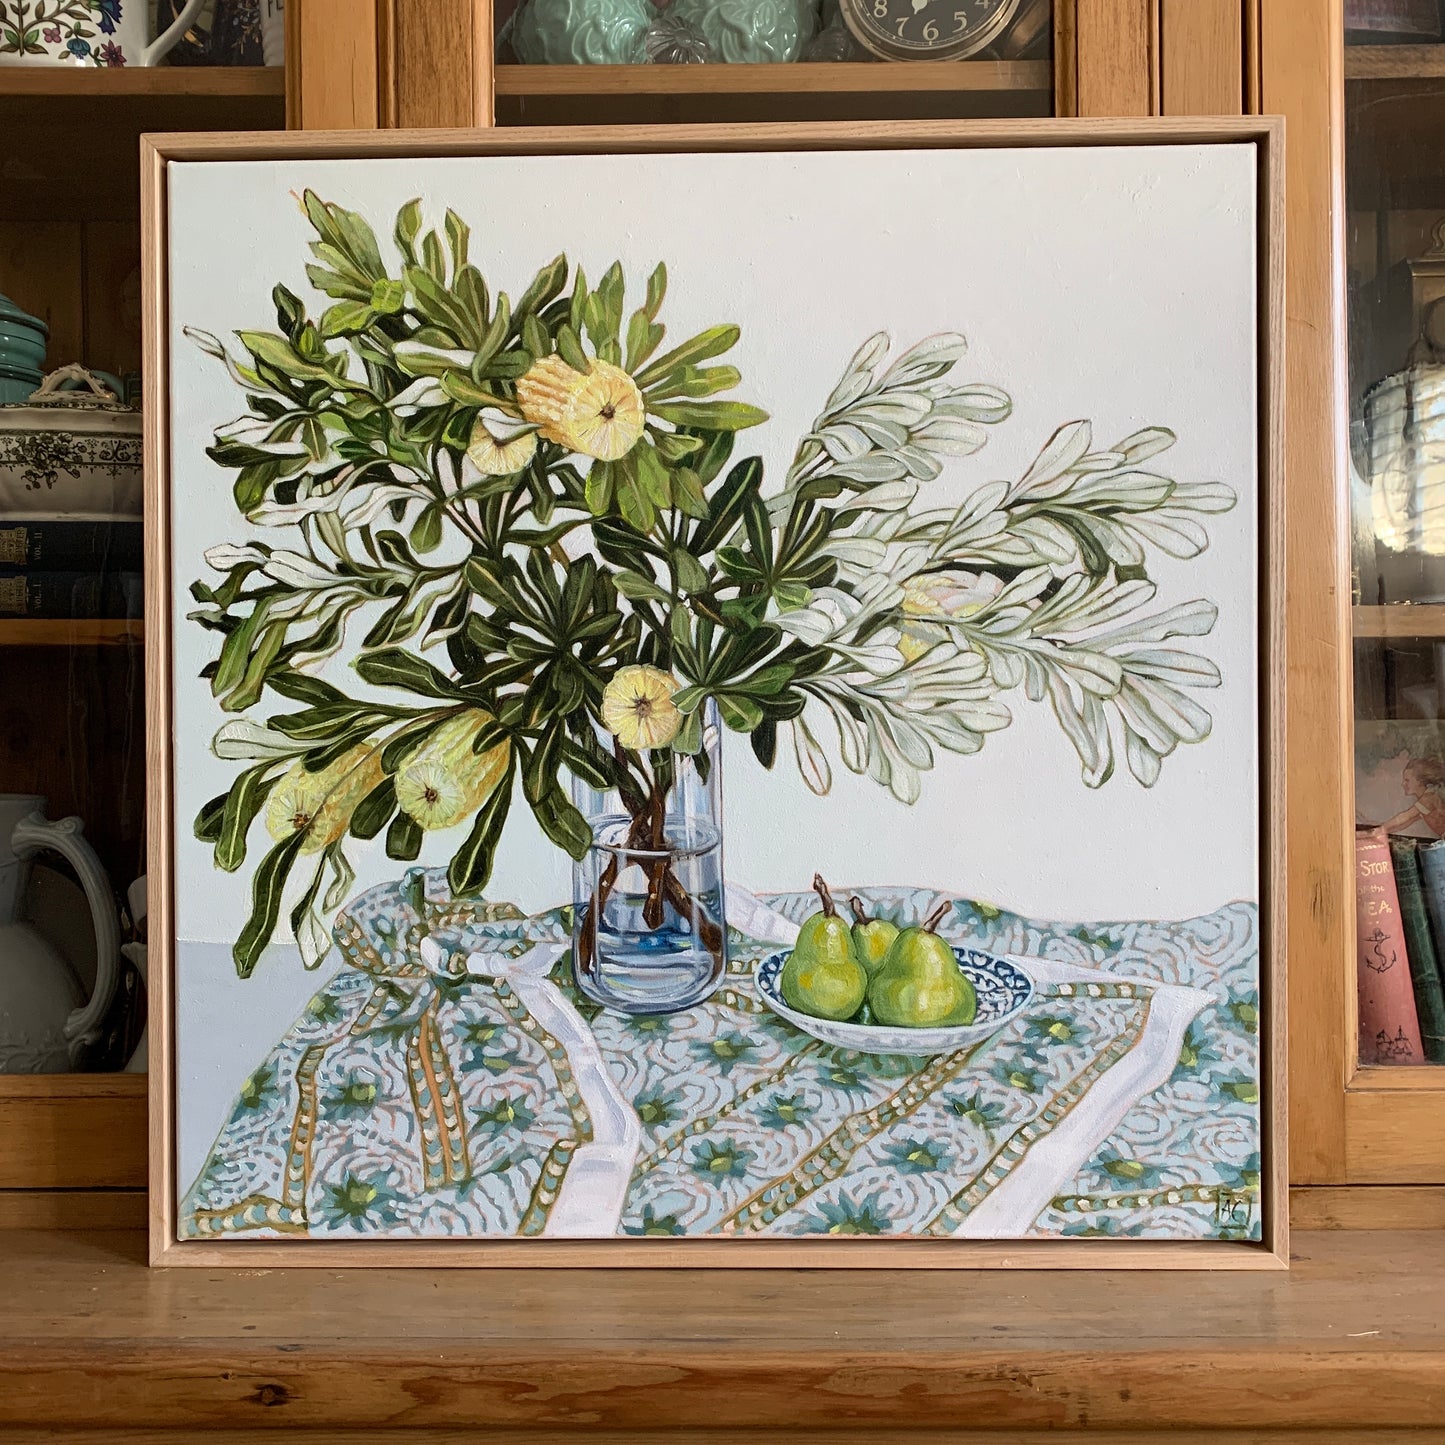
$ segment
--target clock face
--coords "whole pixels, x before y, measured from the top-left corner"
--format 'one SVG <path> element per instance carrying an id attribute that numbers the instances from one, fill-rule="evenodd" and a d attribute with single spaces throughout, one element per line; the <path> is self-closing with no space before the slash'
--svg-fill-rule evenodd
<path id="1" fill-rule="evenodd" d="M 958 59 L 972 55 L 997 40 L 1018 11 L 1021 0 L 840 0 L 843 16 L 858 42 L 874 53 L 888 59 Z"/>

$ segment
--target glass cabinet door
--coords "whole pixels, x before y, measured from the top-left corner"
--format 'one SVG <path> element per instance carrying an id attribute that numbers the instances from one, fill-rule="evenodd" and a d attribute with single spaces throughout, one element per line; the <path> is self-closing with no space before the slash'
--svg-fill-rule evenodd
<path id="1" fill-rule="evenodd" d="M 1445 1064 L 1445 570 L 1445 47 L 1439 0 L 1345 0 L 1346 156 L 1351 562 L 1354 680 L 1359 1062 L 1368 1068 Z"/>
<path id="2" fill-rule="evenodd" d="M 1054 0 L 662 0 L 498 0 L 495 80 L 497 121 L 501 124 L 554 124 L 966 118 L 1051 115 L 1054 110 Z"/>

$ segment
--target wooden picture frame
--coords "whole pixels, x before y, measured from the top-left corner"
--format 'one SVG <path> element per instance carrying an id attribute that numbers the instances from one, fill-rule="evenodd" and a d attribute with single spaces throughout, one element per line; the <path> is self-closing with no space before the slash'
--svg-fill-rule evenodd
<path id="1" fill-rule="evenodd" d="M 943 122 L 286 134 L 182 135 L 143 137 L 142 172 L 144 230 L 147 602 L 151 1044 L 150 1115 L 150 1244 L 152 1264 L 168 1266 L 537 1266 L 969 1268 L 1286 1268 L 1288 1259 L 1284 951 L 1285 927 L 1283 536 L 1283 126 L 1276 118 L 1212 120 Z M 1257 1241 L 790 1239 L 346 1240 L 181 1241 L 177 1236 L 174 951 L 175 936 L 170 465 L 168 259 L 168 167 L 175 162 L 682 152 L 1242 145 L 1257 151 L 1259 477 L 1260 961 L 1261 1122 L 1264 1166 L 1259 1186 L 1263 1236 Z"/>

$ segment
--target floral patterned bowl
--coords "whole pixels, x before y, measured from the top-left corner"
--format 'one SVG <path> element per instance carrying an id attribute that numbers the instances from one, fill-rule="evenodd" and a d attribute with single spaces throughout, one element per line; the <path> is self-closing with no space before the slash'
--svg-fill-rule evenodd
<path id="1" fill-rule="evenodd" d="M 97 376 L 75 365 L 52 372 L 24 403 L 0 407 L 0 513 L 35 512 L 112 517 L 141 515 L 143 492 L 141 412 L 121 404 Z M 66 383 L 78 383 L 82 390 L 64 390 Z"/>
<path id="2" fill-rule="evenodd" d="M 769 955 L 758 964 L 755 979 L 758 995 L 777 1014 L 819 1041 L 863 1053 L 923 1056 L 955 1052 L 990 1037 L 1026 1009 L 1034 994 L 1034 984 L 1027 974 L 1010 960 L 956 944 L 953 949 L 959 965 L 974 987 L 979 1001 L 974 1024 L 927 1028 L 911 1028 L 824 1020 L 799 1012 L 783 1002 L 780 985 L 782 972 L 791 951 L 785 950 Z"/>

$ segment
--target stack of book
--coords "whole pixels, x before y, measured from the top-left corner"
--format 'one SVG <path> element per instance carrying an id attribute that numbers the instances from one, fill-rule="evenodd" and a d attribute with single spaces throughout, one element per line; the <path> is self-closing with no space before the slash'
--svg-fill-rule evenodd
<path id="1" fill-rule="evenodd" d="M 1361 827 L 1356 832 L 1359 1050 L 1362 1065 L 1445 1064 L 1445 839 L 1431 841 L 1387 833 L 1381 828 Z"/>
<path id="2" fill-rule="evenodd" d="M 144 615 L 144 592 L 142 579 L 143 525 L 139 518 L 14 513 L 0 516 L 0 617 L 63 618 L 135 618 Z"/>

